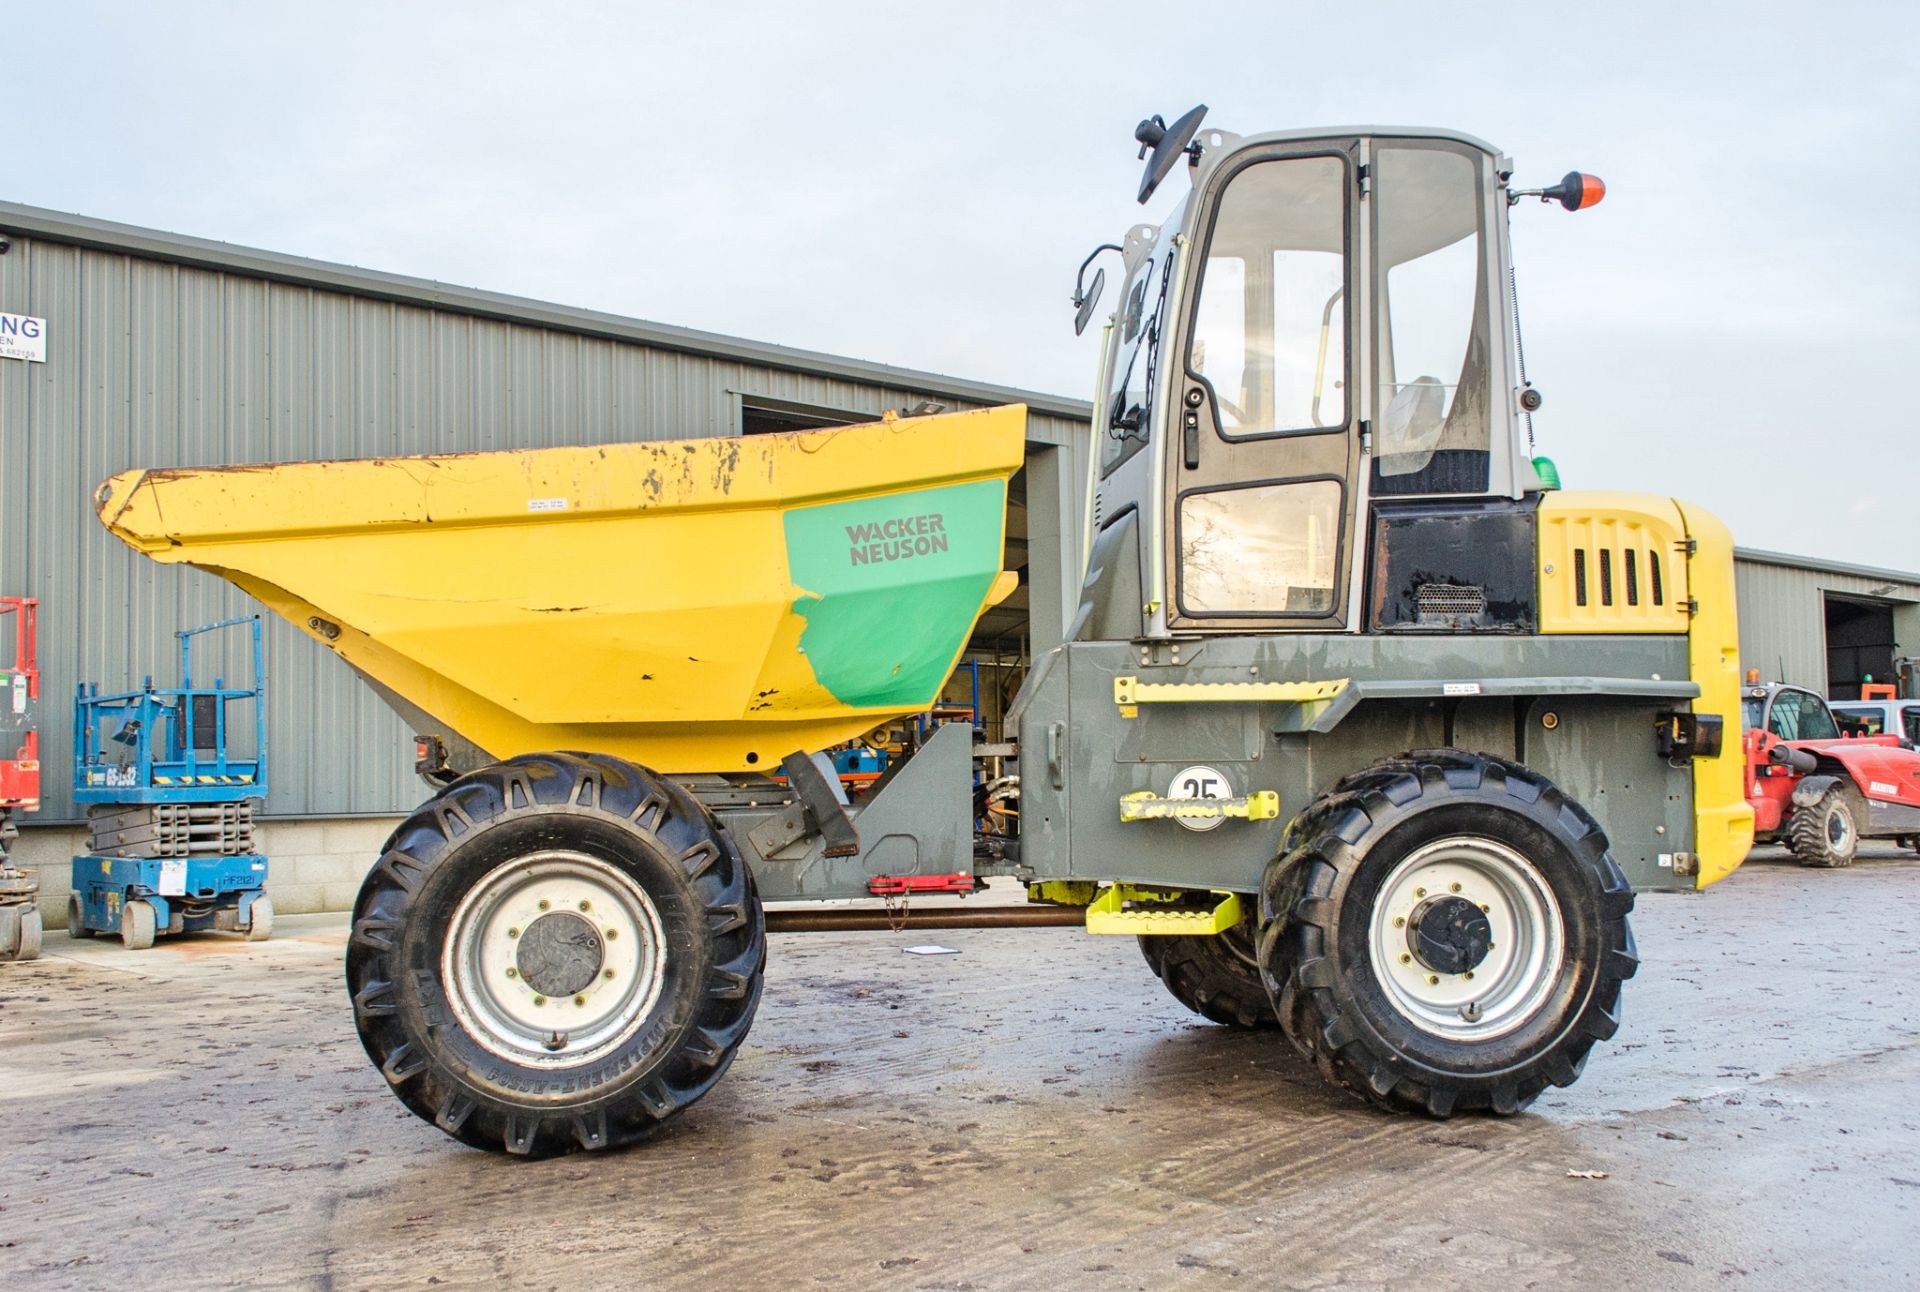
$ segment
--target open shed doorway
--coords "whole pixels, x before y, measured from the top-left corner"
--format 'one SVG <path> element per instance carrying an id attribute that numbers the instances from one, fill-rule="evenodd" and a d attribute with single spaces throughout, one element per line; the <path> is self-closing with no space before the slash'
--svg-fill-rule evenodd
<path id="1" fill-rule="evenodd" d="M 1829 698 L 1836 701 L 1861 699 L 1861 685 L 1868 677 L 1878 682 L 1892 681 L 1895 647 L 1893 603 L 1826 592 L 1824 596 Z"/>

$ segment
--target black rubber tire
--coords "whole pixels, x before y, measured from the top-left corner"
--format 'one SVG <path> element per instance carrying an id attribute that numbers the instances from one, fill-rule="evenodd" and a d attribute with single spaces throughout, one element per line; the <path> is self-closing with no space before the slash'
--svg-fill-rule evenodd
<path id="1" fill-rule="evenodd" d="M 1845 785 L 1836 784 L 1829 787 L 1812 806 L 1794 808 L 1784 833 L 1788 847 L 1802 866 L 1813 868 L 1843 868 L 1853 864 L 1860 838 L 1859 819 L 1852 795 Z M 1843 837 L 1837 841 L 1833 838 L 1832 831 L 1837 824 Z"/>
<path id="2" fill-rule="evenodd" d="M 1635 899 L 1595 819 L 1542 777 L 1508 760 L 1450 750 L 1416 752 L 1345 778 L 1290 826 L 1287 851 L 1267 868 L 1262 896 L 1261 963 L 1283 1029 L 1299 1050 L 1333 1083 L 1383 1107 L 1442 1118 L 1471 1109 L 1511 1115 L 1528 1106 L 1548 1085 L 1567 1086 L 1578 1078 L 1591 1047 L 1617 1031 L 1621 983 L 1636 972 L 1638 960 L 1627 917 Z M 1551 888 L 1562 915 L 1563 962 L 1546 1000 L 1512 1032 L 1479 1041 L 1443 1037 L 1419 1028 L 1390 1004 L 1371 967 L 1368 944 L 1373 901 L 1395 864 L 1423 843 L 1460 834 L 1492 838 L 1523 854 Z"/>
<path id="3" fill-rule="evenodd" d="M 472 1147 L 535 1157 L 628 1145 L 645 1139 L 704 1095 L 724 1074 L 748 1031 L 760 998 L 766 950 L 765 922 L 751 872 L 730 836 L 682 787 L 630 763 L 600 754 L 556 753 L 520 757 L 467 774 L 438 793 L 396 829 L 358 896 L 345 965 L 362 1045 L 407 1108 Z M 519 854 L 556 847 L 579 851 L 616 867 L 643 889 L 660 916 L 666 949 L 661 988 L 644 1026 L 590 1069 L 541 1070 L 487 1050 L 459 1023 L 441 975 L 441 948 L 459 900 L 470 888 Z"/>
<path id="4" fill-rule="evenodd" d="M 1222 1025 L 1251 1029 L 1275 1027 L 1279 1022 L 1255 961 L 1256 923 L 1251 913 L 1238 927 L 1213 936 L 1141 936 L 1139 940 L 1145 960 L 1175 998 L 1192 1011 Z"/>

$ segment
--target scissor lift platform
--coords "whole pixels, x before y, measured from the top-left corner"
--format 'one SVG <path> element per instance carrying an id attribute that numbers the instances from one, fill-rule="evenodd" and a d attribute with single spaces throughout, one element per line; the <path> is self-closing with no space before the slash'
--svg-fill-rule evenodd
<path id="1" fill-rule="evenodd" d="M 246 933 L 250 940 L 263 940 L 271 934 L 272 906 L 264 891 L 268 861 L 255 844 L 251 804 L 267 794 L 263 656 L 258 615 L 231 619 L 180 632 L 181 686 L 160 689 L 148 678 L 139 690 L 104 695 L 87 683 L 76 694 L 74 796 L 89 812 L 88 851 L 74 857 L 67 927 L 76 939 L 117 931 L 128 948 L 150 947 L 156 936 L 211 929 Z M 252 687 L 230 687 L 218 677 L 210 688 L 193 684 L 192 643 L 201 634 L 239 626 L 250 627 L 254 678 Z M 255 745 L 252 758 L 233 755 L 229 711 L 237 704 L 251 704 Z"/>

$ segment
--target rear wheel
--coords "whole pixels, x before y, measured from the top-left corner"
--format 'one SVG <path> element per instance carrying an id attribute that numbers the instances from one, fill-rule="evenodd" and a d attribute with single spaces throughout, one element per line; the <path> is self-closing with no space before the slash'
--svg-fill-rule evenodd
<path id="1" fill-rule="evenodd" d="M 707 1092 L 728 1068 L 758 1004 L 765 953 L 764 921 L 749 869 L 730 838 L 683 788 L 621 760 L 597 755 L 545 754 L 518 758 L 467 775 L 440 792 L 398 828 L 359 895 L 346 963 L 357 1025 L 366 1051 L 410 1110 L 473 1147 L 539 1156 L 627 1144 L 643 1139 Z"/>
<path id="2" fill-rule="evenodd" d="M 256 942 L 268 940 L 272 935 L 274 915 L 271 899 L 263 894 L 254 899 L 249 908 L 249 924 L 245 932 L 247 941 Z"/>
<path id="3" fill-rule="evenodd" d="M 1548 1086 L 1576 1081 L 1592 1045 L 1616 1031 L 1621 984 L 1639 963 L 1626 919 L 1634 898 L 1595 820 L 1544 779 L 1511 761 L 1447 750 L 1419 753 L 1349 777 L 1306 813 L 1290 834 L 1291 851 L 1268 867 L 1262 905 L 1262 969 L 1287 1035 L 1332 1081 L 1384 1106 L 1443 1116 L 1475 1108 L 1509 1115 L 1527 1106 Z"/>
<path id="4" fill-rule="evenodd" d="M 1223 1025 L 1252 1029 L 1277 1026 L 1278 1020 L 1261 978 L 1255 947 L 1254 923 L 1251 916 L 1238 925 L 1213 936 L 1142 936 L 1139 940 L 1146 961 L 1175 998 L 1194 1012 Z"/>
<path id="5" fill-rule="evenodd" d="M 1819 868 L 1838 868 L 1852 865 L 1859 841 L 1859 831 L 1851 797 L 1844 785 L 1835 784 L 1828 787 L 1811 806 L 1796 808 L 1789 821 L 1786 833 L 1789 848 L 1803 866 Z"/>
<path id="6" fill-rule="evenodd" d="M 120 935 L 124 946 L 131 950 L 150 949 L 155 943 L 157 921 L 155 909 L 145 900 L 133 899 L 122 903 L 120 919 Z"/>
<path id="7" fill-rule="evenodd" d="M 76 940 L 90 939 L 96 936 L 96 931 L 86 924 L 82 902 L 78 894 L 70 894 L 67 905 L 67 932 L 69 937 Z"/>

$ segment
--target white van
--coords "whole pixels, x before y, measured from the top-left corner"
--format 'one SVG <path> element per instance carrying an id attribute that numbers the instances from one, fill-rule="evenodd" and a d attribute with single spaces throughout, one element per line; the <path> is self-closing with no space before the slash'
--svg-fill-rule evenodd
<path id="1" fill-rule="evenodd" d="M 1831 702 L 1829 706 L 1838 722 L 1845 728 L 1854 728 L 1867 735 L 1895 734 L 1910 742 L 1920 746 L 1920 699 L 1872 700 Z"/>

